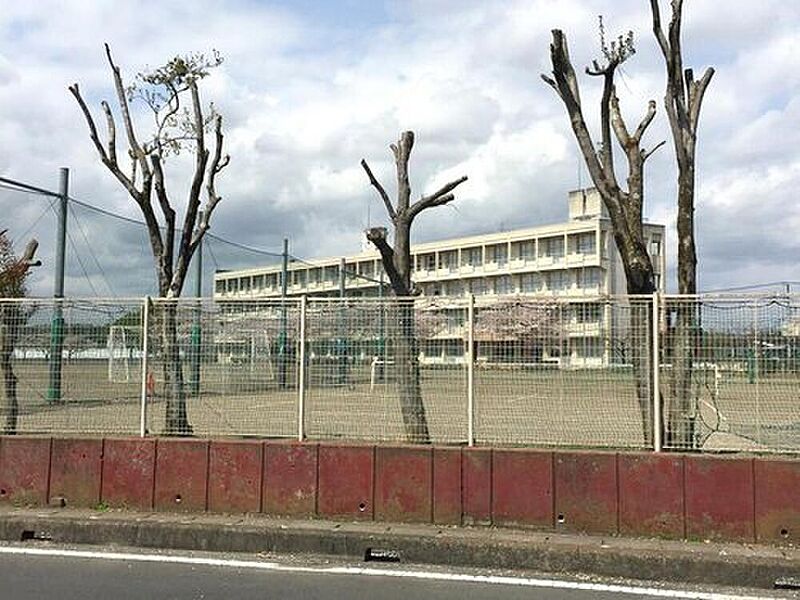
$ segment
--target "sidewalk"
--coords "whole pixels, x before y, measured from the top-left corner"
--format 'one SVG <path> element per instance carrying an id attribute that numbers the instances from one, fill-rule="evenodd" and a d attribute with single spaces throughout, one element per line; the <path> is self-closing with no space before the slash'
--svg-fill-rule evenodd
<path id="1" fill-rule="evenodd" d="M 521 569 L 549 573 L 565 573 L 632 578 L 646 580 L 772 588 L 776 580 L 789 578 L 800 579 L 800 548 L 749 544 L 709 543 L 545 533 L 514 529 L 479 527 L 456 527 L 279 519 L 255 515 L 227 515 L 147 513 L 47 508 L 31 509 L 4 507 L 0 509 L 0 540 L 11 542 L 116 545 L 143 548 L 253 553 L 305 553 L 363 559 L 367 548 L 398 551 L 404 563 L 502 569 Z"/>

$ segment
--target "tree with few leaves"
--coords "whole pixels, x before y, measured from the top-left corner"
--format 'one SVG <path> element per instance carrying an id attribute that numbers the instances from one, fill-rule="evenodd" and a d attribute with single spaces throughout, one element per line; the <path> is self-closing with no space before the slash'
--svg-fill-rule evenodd
<path id="1" fill-rule="evenodd" d="M 171 299 L 181 295 L 192 257 L 206 231 L 220 199 L 216 189 L 217 176 L 229 164 L 229 156 L 223 153 L 222 118 L 212 105 L 204 111 L 200 96 L 200 82 L 223 61 L 215 51 L 211 57 L 200 54 L 177 56 L 159 68 L 138 74 L 134 83 L 126 87 L 119 67 L 114 61 L 107 44 L 105 50 L 115 89 L 118 113 L 125 135 L 130 166 L 126 169 L 120 162 L 117 146 L 117 118 L 107 102 L 100 103 L 106 124 L 105 144 L 101 140 L 95 121 L 76 83 L 69 87 L 82 112 L 88 126 L 90 138 L 104 166 L 125 189 L 140 210 L 146 224 L 156 269 L 159 297 Z M 166 387 L 168 391 L 165 432 L 169 434 L 191 434 L 186 410 L 180 355 L 177 339 L 176 308 L 172 302 L 157 305 Z M 193 152 L 194 160 L 183 217 L 179 230 L 174 195 L 168 188 L 165 170 L 169 158 L 184 151 Z M 147 138 L 141 138 L 137 131 L 132 102 L 142 102 L 153 121 L 153 129 Z M 209 148 L 208 134 L 213 135 L 213 147 Z"/>
<path id="2" fill-rule="evenodd" d="M 665 108 L 669 120 L 677 166 L 678 293 L 689 295 L 697 293 L 695 228 L 694 223 L 695 173 L 697 132 L 701 107 L 705 93 L 714 74 L 714 68 L 708 67 L 700 79 L 695 81 L 693 69 L 683 67 L 681 33 L 683 0 L 671 0 L 671 17 L 666 34 L 662 28 L 659 0 L 650 0 L 653 31 L 665 62 L 666 78 Z M 695 349 L 699 347 L 699 316 L 695 307 L 690 303 L 677 305 L 671 361 L 673 365 L 672 396 L 675 406 L 666 411 L 669 416 L 666 429 L 667 443 L 671 446 L 692 448 L 695 443 L 693 416 L 697 412 L 692 392 L 692 370 L 695 359 Z"/>
<path id="3" fill-rule="evenodd" d="M 366 161 L 362 159 L 361 164 L 370 182 L 381 198 L 393 227 L 393 247 L 387 239 L 387 231 L 383 228 L 373 228 L 366 231 L 367 239 L 375 245 L 381 255 L 382 263 L 397 301 L 399 335 L 393 341 L 393 358 L 396 369 L 402 416 L 407 440 L 417 443 L 428 443 L 430 439 L 425 409 L 420 386 L 419 359 L 419 344 L 415 329 L 414 305 L 413 296 L 419 295 L 412 282 L 413 267 L 410 246 L 411 227 L 414 220 L 421 212 L 427 209 L 448 204 L 455 199 L 454 190 L 468 178 L 463 176 L 446 184 L 431 194 L 425 194 L 412 203 L 408 165 L 415 138 L 412 131 L 404 131 L 396 144 L 389 145 L 394 157 L 397 180 L 397 198 L 394 204 L 385 189 L 376 178 Z"/>
<path id="4" fill-rule="evenodd" d="M 648 150 L 642 147 L 642 139 L 656 112 L 656 103 L 651 99 L 644 116 L 632 132 L 626 124 L 621 111 L 614 80 L 618 68 L 636 52 L 632 32 L 607 43 L 603 23 L 600 19 L 601 58 L 585 69 L 588 75 L 602 78 L 603 88 L 600 104 L 600 144 L 596 145 L 586 123 L 576 74 L 569 55 L 566 37 L 560 29 L 553 30 L 550 49 L 552 76 L 542 75 L 543 80 L 554 90 L 565 106 L 573 132 L 592 180 L 610 216 L 614 240 L 623 263 L 628 294 L 651 294 L 656 290 L 653 264 L 647 250 L 642 222 L 644 198 L 644 166 L 646 161 L 663 142 Z M 640 346 L 634 351 L 634 369 L 645 443 L 652 442 L 652 401 L 650 369 L 652 351 L 647 343 L 648 310 L 638 305 L 632 306 L 631 323 L 631 336 Z M 627 190 L 617 180 L 613 147 L 616 140 L 627 161 Z"/>
<path id="5" fill-rule="evenodd" d="M 25 282 L 30 268 L 39 264 L 34 258 L 38 245 L 37 240 L 30 240 L 20 258 L 15 255 L 11 241 L 7 235 L 7 229 L 0 232 L 0 369 L 3 377 L 5 398 L 2 411 L 5 417 L 3 433 L 9 435 L 17 433 L 19 409 L 17 394 L 17 379 L 13 367 L 13 355 L 22 329 L 29 316 L 20 302 L 7 300 L 23 298 L 26 294 Z"/>

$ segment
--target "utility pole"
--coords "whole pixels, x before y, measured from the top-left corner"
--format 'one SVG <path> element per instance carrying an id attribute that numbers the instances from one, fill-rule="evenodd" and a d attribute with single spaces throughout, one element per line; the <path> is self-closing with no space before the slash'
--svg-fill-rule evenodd
<path id="1" fill-rule="evenodd" d="M 195 296 L 198 300 L 191 332 L 190 387 L 190 393 L 195 396 L 199 395 L 200 390 L 201 368 L 201 357 L 202 335 L 201 331 L 202 309 L 202 295 L 203 241 L 201 237 L 193 257 L 195 264 Z M 203 211 L 199 211 L 198 218 L 198 223 L 202 222 L 203 218 Z"/>
<path id="2" fill-rule="evenodd" d="M 287 313 L 286 300 L 288 288 L 288 270 L 289 242 L 288 238 L 284 238 L 283 243 L 281 282 L 281 325 L 279 337 L 279 346 L 278 350 L 279 366 L 279 387 L 284 389 L 287 385 L 287 364 L 288 360 L 287 353 Z"/>
<path id="3" fill-rule="evenodd" d="M 69 169 L 62 167 L 59 171 L 59 192 L 56 249 L 53 316 L 51 324 L 50 354 L 49 361 L 49 384 L 47 398 L 50 403 L 60 403 L 62 399 L 62 362 L 64 331 L 63 304 L 64 290 L 65 256 L 69 178 Z"/>

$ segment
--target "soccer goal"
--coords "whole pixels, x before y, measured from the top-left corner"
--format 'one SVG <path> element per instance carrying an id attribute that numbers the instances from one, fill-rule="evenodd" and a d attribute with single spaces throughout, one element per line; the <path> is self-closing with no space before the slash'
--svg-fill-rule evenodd
<path id="1" fill-rule="evenodd" d="M 125 326 L 110 326 L 107 343 L 108 361 L 108 380 L 113 383 L 126 383 L 130 381 L 130 364 L 132 349 L 129 344 L 129 336 Z"/>

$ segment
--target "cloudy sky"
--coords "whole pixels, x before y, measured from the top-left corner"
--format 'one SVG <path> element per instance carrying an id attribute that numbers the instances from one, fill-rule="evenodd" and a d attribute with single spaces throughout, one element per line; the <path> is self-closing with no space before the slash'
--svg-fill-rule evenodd
<path id="1" fill-rule="evenodd" d="M 608 34 L 635 31 L 638 53 L 623 67 L 617 87 L 628 122 L 638 121 L 650 97 L 658 101 L 658 114 L 644 144 L 649 147 L 669 136 L 663 108 L 664 70 L 650 29 L 648 0 L 216 0 L 140 2 L 38 0 L 6 4 L 0 17 L 0 175 L 55 190 L 60 166 L 70 167 L 72 197 L 136 219 L 135 207 L 99 161 L 89 141 L 86 125 L 66 86 L 78 81 L 93 109 L 114 95 L 102 43 L 109 42 L 126 78 L 182 52 L 220 50 L 226 62 L 203 82 L 203 100 L 213 101 L 224 116 L 231 163 L 217 184 L 223 197 L 211 230 L 222 238 L 278 254 L 286 236 L 293 255 L 306 258 L 352 253 L 359 249 L 364 225 L 386 222 L 383 207 L 367 183 L 358 161 L 365 156 L 388 187 L 393 183 L 389 145 L 406 128 L 418 134 L 411 166 L 415 195 L 464 173 L 471 179 L 460 188 L 456 206 L 427 212 L 416 222 L 415 241 L 557 222 L 566 216 L 566 192 L 588 182 L 561 103 L 538 76 L 547 71 L 550 29 L 565 29 L 576 66 L 581 67 L 598 55 L 597 16 L 603 14 Z M 709 64 L 717 71 L 706 97 L 700 127 L 697 212 L 701 287 L 705 290 L 800 279 L 800 69 L 800 3 L 781 0 L 726 0 L 687 0 L 684 21 L 685 60 L 699 74 Z M 142 229 L 74 205 L 71 213 L 66 295 L 126 296 L 153 292 L 154 275 Z M 51 294 L 55 218 L 46 198 L 0 189 L 0 228 L 8 228 L 21 247 L 31 235 L 40 239 L 43 264 L 31 281 L 34 294 Z M 670 142 L 647 163 L 646 217 L 668 226 L 670 261 L 674 266 L 675 168 Z M 204 256 L 207 270 L 253 266 L 276 259 L 211 239 Z M 585 110 L 596 125 L 599 82 L 582 79 Z M 185 165 L 176 163 L 170 188 L 184 198 Z M 668 287 L 676 288 L 672 268 Z"/>

